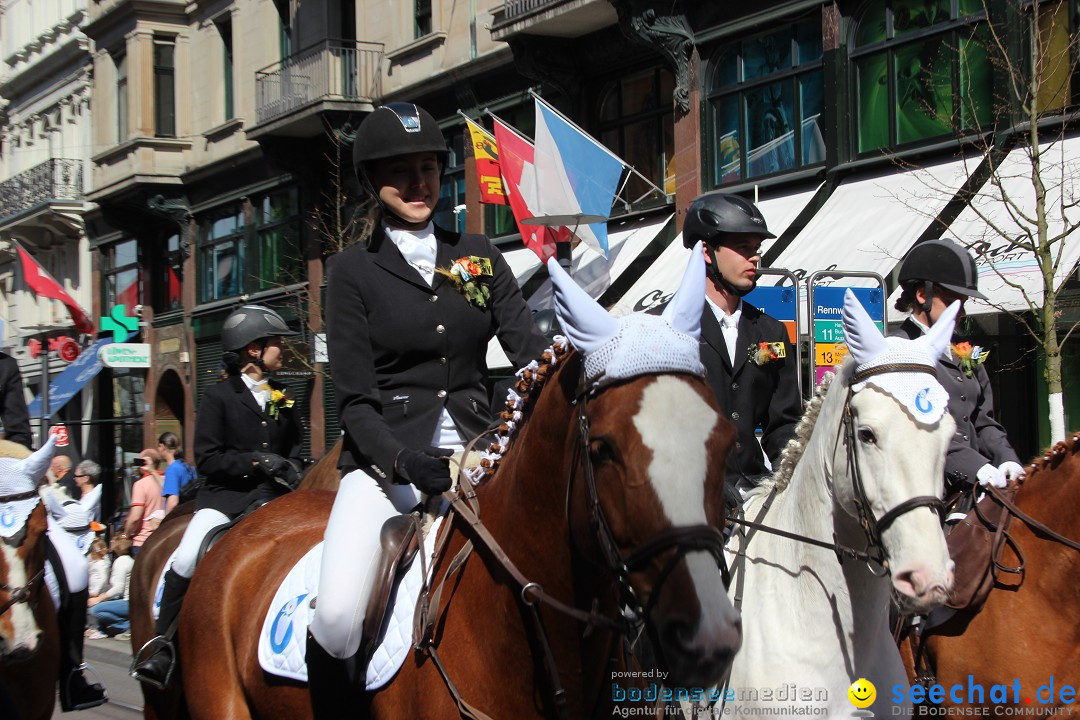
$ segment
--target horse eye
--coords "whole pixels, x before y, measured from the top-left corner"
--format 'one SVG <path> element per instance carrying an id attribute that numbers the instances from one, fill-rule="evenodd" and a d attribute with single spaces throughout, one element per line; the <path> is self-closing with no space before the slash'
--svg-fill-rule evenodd
<path id="1" fill-rule="evenodd" d="M 613 446 L 605 438 L 594 438 L 590 440 L 589 451 L 590 461 L 595 465 L 599 465 L 617 459 L 617 454 Z"/>
<path id="2" fill-rule="evenodd" d="M 863 427 L 858 430 L 858 440 L 864 444 L 871 445 L 876 444 L 876 437 L 874 433 L 871 429 Z"/>

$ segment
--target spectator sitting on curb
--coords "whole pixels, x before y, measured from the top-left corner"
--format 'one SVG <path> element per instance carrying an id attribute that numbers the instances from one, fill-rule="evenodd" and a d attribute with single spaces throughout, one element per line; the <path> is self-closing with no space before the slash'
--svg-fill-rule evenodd
<path id="1" fill-rule="evenodd" d="M 110 637 L 130 630 L 129 603 L 130 576 L 134 561 L 130 554 L 131 542 L 127 537 L 119 536 L 112 541 L 112 552 L 117 556 L 113 563 L 108 587 L 88 600 L 90 620 L 92 627 L 87 633 L 87 638 L 92 640 Z"/>

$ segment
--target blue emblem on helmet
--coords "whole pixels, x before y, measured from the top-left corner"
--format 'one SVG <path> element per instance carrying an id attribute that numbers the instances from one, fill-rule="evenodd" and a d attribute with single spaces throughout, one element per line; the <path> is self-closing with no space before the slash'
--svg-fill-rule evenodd
<path id="1" fill-rule="evenodd" d="M 308 596 L 306 592 L 284 604 L 275 617 L 270 629 L 270 641 L 271 647 L 275 653 L 281 653 L 293 638 L 293 616 L 303 600 Z"/>
<path id="2" fill-rule="evenodd" d="M 930 413 L 933 409 L 933 405 L 928 396 L 930 391 L 929 387 L 922 389 L 916 396 L 915 401 L 915 406 L 918 411 L 924 414 Z"/>

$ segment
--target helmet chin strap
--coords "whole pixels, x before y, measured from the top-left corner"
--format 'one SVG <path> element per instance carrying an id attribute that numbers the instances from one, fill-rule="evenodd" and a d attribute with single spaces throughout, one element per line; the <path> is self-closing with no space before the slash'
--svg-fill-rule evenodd
<path id="1" fill-rule="evenodd" d="M 719 269 L 715 254 L 715 248 L 710 246 L 706 246 L 710 256 L 711 262 L 707 267 L 707 272 L 713 282 L 726 292 L 737 297 L 744 297 L 755 289 L 756 285 L 756 281 L 748 288 L 744 290 L 736 287 L 722 275 Z"/>
<path id="2" fill-rule="evenodd" d="M 926 314 L 928 320 L 930 319 L 930 315 L 933 303 L 934 292 L 933 291 L 933 283 L 930 281 L 924 281 L 924 288 L 925 300 L 920 306 L 921 310 Z"/>

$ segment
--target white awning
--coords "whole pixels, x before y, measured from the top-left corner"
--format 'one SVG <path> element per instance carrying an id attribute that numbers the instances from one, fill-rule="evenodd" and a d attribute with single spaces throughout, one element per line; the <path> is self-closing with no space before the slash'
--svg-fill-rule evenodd
<path id="1" fill-rule="evenodd" d="M 573 250 L 571 272 L 575 280 L 595 298 L 599 297 L 610 287 L 641 253 L 672 220 L 673 214 L 667 214 L 660 217 L 638 218 L 613 221 L 608 226 L 608 254 L 607 258 L 581 243 Z M 519 284 L 523 286 L 539 269 L 541 264 L 538 257 L 531 250 L 523 249 L 503 254 L 510 264 L 510 254 L 515 255 L 513 267 Z M 543 283 L 525 299 L 532 310 L 552 307 L 551 280 L 545 279 Z M 505 368 L 511 365 L 497 339 L 493 338 L 488 345 L 487 364 L 489 368 Z M 522 251 L 532 258 L 518 255 Z"/>
<path id="2" fill-rule="evenodd" d="M 989 181 L 981 188 L 971 207 L 966 207 L 943 235 L 969 248 L 976 257 L 979 289 L 989 298 L 990 303 L 974 300 L 966 302 L 965 309 L 968 314 L 1028 310 L 1031 304 L 1041 308 L 1044 295 L 1041 271 L 1033 253 L 1015 247 L 1006 237 L 1026 241 L 1029 236 L 1037 239 L 1035 228 L 1035 193 L 1031 178 L 1031 165 L 1027 148 L 1017 148 L 1009 153 L 996 172 L 1000 185 Z M 1080 175 L 1080 137 L 1041 145 L 1041 180 L 1045 184 L 1048 237 L 1053 238 L 1080 220 L 1080 210 L 1076 207 L 1080 194 L 1073 184 Z M 1074 270 L 1080 255 L 1080 235 L 1071 235 L 1053 245 L 1053 254 L 1059 258 L 1054 284 L 1059 288 Z M 1013 202 L 1012 208 L 1003 200 L 1003 193 Z"/>
<path id="3" fill-rule="evenodd" d="M 677 288 L 686 267 L 689 251 L 683 247 L 681 232 L 613 307 L 611 312 L 617 316 L 643 311 L 667 301 Z M 769 199 L 760 200 L 757 204 L 766 220 L 769 230 L 778 236 L 782 234 L 811 200 L 818 188 Z M 769 247 L 763 243 L 763 252 Z M 774 240 L 766 240 L 770 245 Z"/>

